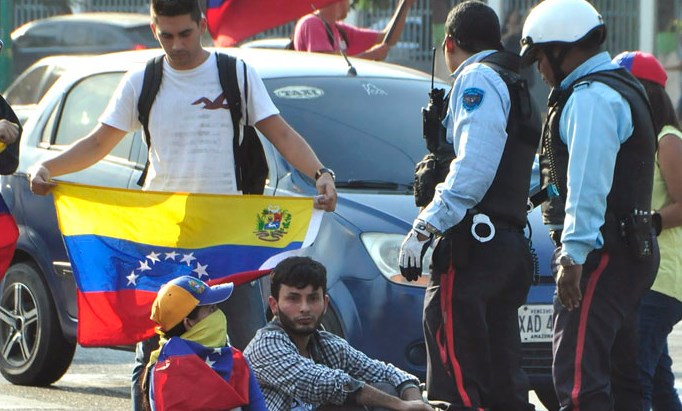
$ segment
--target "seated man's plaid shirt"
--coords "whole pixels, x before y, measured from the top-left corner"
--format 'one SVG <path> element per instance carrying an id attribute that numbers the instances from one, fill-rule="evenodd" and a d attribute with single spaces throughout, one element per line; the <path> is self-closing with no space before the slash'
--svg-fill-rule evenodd
<path id="1" fill-rule="evenodd" d="M 296 346 L 275 318 L 265 327 L 260 329 L 244 351 L 264 395 L 266 404 L 269 410 L 274 411 L 290 410 L 295 406 L 302 403 L 316 407 L 329 404 L 340 405 L 346 402 L 349 392 L 343 388 L 349 386 L 353 379 L 366 383 L 387 382 L 397 388 L 406 381 L 417 385 L 420 383 L 416 377 L 393 366 L 370 358 L 352 347 L 343 339 L 333 334 L 322 331 L 315 331 L 310 341 L 309 350 L 312 358 L 306 358 L 300 355 Z"/>

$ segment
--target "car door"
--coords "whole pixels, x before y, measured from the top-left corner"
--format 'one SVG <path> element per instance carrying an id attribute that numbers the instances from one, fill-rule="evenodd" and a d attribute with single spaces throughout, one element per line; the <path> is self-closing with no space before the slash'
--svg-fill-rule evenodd
<path id="1" fill-rule="evenodd" d="M 38 161 L 43 161 L 64 151 L 72 144 L 89 133 L 98 124 L 98 120 L 108 103 L 123 74 L 122 72 L 92 74 L 65 86 L 63 81 L 55 86 L 62 88 L 61 93 L 50 93 L 45 97 L 50 101 L 42 102 L 34 116 L 38 116 L 34 124 L 28 125 L 22 146 L 22 161 L 25 167 Z M 75 317 L 77 312 L 75 293 L 75 287 L 57 223 L 52 196 L 36 196 L 29 191 L 27 178 L 16 178 L 12 181 L 15 200 L 22 207 L 14 207 L 13 212 L 19 225 L 26 228 L 28 247 L 34 249 L 35 256 L 49 281 L 53 283 L 51 288 L 64 297 L 62 301 L 66 306 L 68 315 Z M 138 159 L 142 144 L 140 138 L 135 138 L 134 133 L 129 133 L 105 158 L 82 171 L 57 177 L 57 181 L 74 182 L 96 186 L 137 188 L 136 179 L 139 172 Z"/>

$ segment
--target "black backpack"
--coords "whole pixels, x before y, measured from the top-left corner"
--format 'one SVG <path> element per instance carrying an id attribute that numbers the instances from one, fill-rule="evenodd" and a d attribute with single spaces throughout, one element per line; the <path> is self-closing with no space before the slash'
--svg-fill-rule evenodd
<path id="1" fill-rule="evenodd" d="M 267 160 L 260 140 L 255 129 L 247 125 L 243 127 L 244 136 L 240 145 L 240 138 L 242 110 L 241 98 L 236 76 L 236 58 L 222 53 L 217 53 L 217 61 L 220 83 L 229 105 L 234 130 L 233 148 L 235 163 L 236 188 L 246 194 L 263 194 L 268 172 Z M 143 126 L 148 151 L 151 143 L 148 127 L 150 109 L 161 85 L 164 55 L 160 55 L 148 61 L 145 70 L 142 89 L 138 104 L 139 120 Z M 148 155 L 146 164 L 137 184 L 143 186 L 149 167 Z M 244 66 L 244 81 L 245 101 L 248 101 L 248 81 L 245 64 Z M 246 110 L 246 123 L 248 124 L 248 110 Z"/>

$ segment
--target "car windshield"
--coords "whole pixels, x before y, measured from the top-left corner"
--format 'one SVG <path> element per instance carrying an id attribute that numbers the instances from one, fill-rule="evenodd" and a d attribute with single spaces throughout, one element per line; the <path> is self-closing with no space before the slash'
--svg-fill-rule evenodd
<path id="1" fill-rule="evenodd" d="M 414 166 L 427 152 L 422 134 L 421 108 L 428 103 L 430 81 L 382 78 L 360 78 L 354 77 L 332 78 L 322 78 L 309 77 L 264 80 L 274 102 L 285 119 L 304 136 L 322 162 L 336 172 L 337 187 L 397 190 L 403 191 L 411 188 L 414 178 Z M 442 83 L 436 87 L 446 87 Z"/>

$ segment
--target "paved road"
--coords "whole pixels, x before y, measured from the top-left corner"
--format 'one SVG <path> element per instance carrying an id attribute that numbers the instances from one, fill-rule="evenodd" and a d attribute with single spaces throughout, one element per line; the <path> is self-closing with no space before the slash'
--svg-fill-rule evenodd
<path id="1" fill-rule="evenodd" d="M 134 360 L 134 353 L 109 349 L 91 348 L 83 348 L 79 346 L 68 372 L 53 386 L 45 388 L 13 386 L 0 377 L 0 410 L 99 410 L 103 411 L 116 410 L 130 410 L 130 377 Z"/>
<path id="2" fill-rule="evenodd" d="M 129 380 L 134 357 L 132 352 L 119 351 L 107 349 L 90 349 L 78 347 L 74 360 L 67 374 L 53 386 L 47 388 L 25 387 L 13 386 L 0 377 L 0 410 L 103 410 L 131 410 L 129 395 Z M 674 367 L 678 389 L 682 388 L 682 324 L 674 330 L 670 343 L 671 354 L 676 363 Z M 539 411 L 546 411 L 537 400 L 531 392 L 531 399 Z"/>

